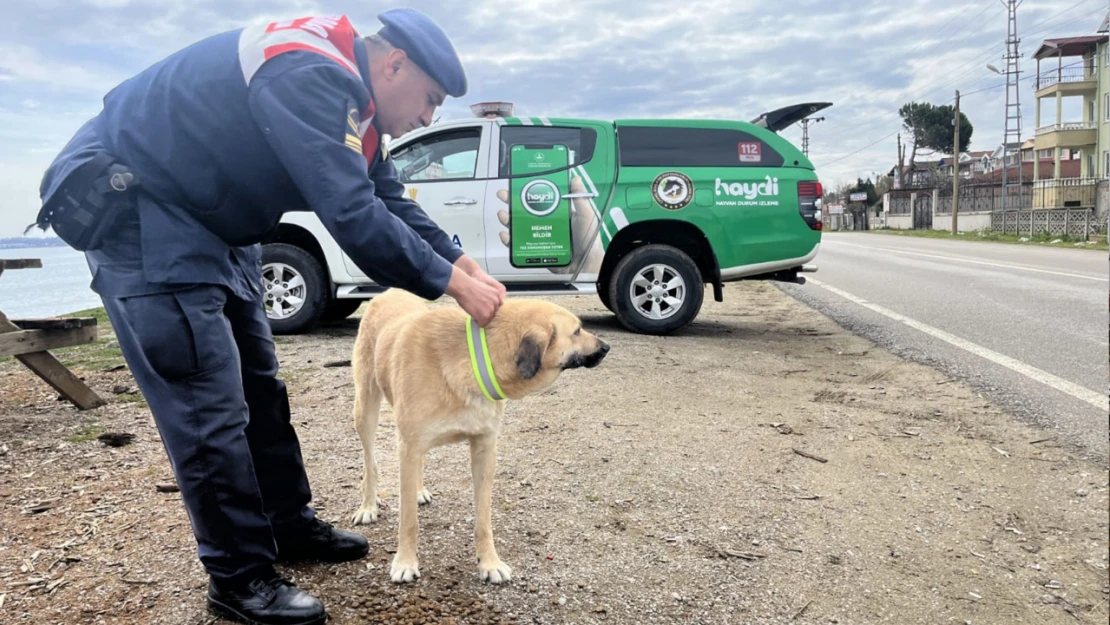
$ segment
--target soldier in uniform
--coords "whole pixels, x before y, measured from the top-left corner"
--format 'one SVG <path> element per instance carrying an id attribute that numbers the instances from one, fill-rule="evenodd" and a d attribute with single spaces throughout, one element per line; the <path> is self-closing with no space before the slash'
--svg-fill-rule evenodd
<path id="1" fill-rule="evenodd" d="M 404 192 L 391 159 L 383 155 L 381 135 L 396 137 L 431 123 L 434 110 L 447 98 L 465 95 L 468 80 L 446 33 L 427 17 L 411 10 L 390 10 L 378 16 L 384 27 L 369 38 L 360 36 L 346 17 L 308 17 L 216 34 L 169 56 L 108 92 L 100 113 L 83 125 L 46 172 L 40 192 L 44 203 L 38 222 L 86 253 L 94 291 L 101 296 L 124 356 L 152 412 L 180 489 L 209 581 L 208 609 L 230 619 L 267 624 L 322 623 L 326 617 L 323 603 L 277 574 L 273 563 L 308 559 L 339 562 L 361 558 L 369 551 L 364 536 L 336 529 L 316 516 L 289 405 L 263 303 L 260 243 L 286 211 L 311 210 L 358 266 L 380 285 L 405 289 L 431 300 L 447 294 L 485 326 L 505 299 L 505 288 L 482 271 Z"/>

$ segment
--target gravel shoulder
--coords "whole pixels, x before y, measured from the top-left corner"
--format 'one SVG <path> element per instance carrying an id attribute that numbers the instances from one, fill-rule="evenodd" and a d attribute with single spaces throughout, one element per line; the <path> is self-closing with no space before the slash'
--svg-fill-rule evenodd
<path id="1" fill-rule="evenodd" d="M 768 284 L 729 285 L 724 303 L 707 301 L 697 322 L 673 337 L 648 337 L 625 332 L 595 298 L 556 297 L 614 347 L 600 368 L 567 372 L 550 391 L 509 405 L 500 446 L 492 513 L 499 556 L 515 570 L 507 587 L 489 587 L 477 579 L 473 547 L 473 498 L 466 446 L 435 449 L 426 462 L 425 480 L 436 501 L 420 510 L 421 581 L 398 588 L 387 577 L 396 538 L 398 477 L 391 414 L 385 409 L 378 439 L 383 515 L 376 525 L 358 527 L 371 541 L 371 553 L 359 563 L 282 566 L 301 586 L 323 597 L 336 623 L 1044 623 L 1105 623 L 1108 618 L 1108 467 L 1074 455 L 1047 432 L 1020 422 L 959 381 L 885 351 Z M 112 402 L 105 408 L 80 414 L 15 361 L 0 362 L 0 623 L 206 624 L 203 574 L 180 496 L 157 488 L 174 480 L 152 420 L 106 331 L 102 342 L 58 354 Z M 357 504 L 362 454 L 351 420 L 350 350 L 357 330 L 357 317 L 308 335 L 276 339 L 319 514 L 347 530 Z M 115 448 L 98 441 L 99 434 L 133 433 L 134 441 Z"/>

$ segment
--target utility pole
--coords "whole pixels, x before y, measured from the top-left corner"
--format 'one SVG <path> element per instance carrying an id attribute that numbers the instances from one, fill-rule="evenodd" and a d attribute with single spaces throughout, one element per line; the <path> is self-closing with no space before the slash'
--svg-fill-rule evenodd
<path id="1" fill-rule="evenodd" d="M 803 154 L 808 157 L 809 155 L 809 140 L 808 129 L 810 124 L 819 122 L 824 120 L 824 117 L 819 117 L 817 118 L 806 118 L 801 121 L 803 129 L 803 137 L 802 144 Z"/>
<path id="2" fill-rule="evenodd" d="M 954 137 L 953 160 L 954 170 L 951 205 L 952 213 L 952 235 L 958 235 L 958 215 L 959 195 L 958 197 L 960 175 L 959 168 L 960 138 L 960 93 L 958 89 L 955 92 L 955 111 L 953 124 L 954 128 Z"/>
<path id="3" fill-rule="evenodd" d="M 1018 48 L 1020 41 L 1017 35 L 1016 10 L 1024 0 L 1002 0 L 1008 9 L 1008 35 L 1006 43 L 1005 65 L 1006 89 L 1005 124 L 1003 148 L 1002 193 L 1002 211 L 1006 210 L 1009 203 L 1009 187 L 1007 163 L 1010 143 L 1016 143 L 1018 152 L 1018 198 L 1020 203 L 1023 179 L 1023 164 L 1021 158 L 1021 148 L 1022 144 L 1019 73 L 1018 62 L 1020 58 Z M 1038 167 L 1038 161 L 1034 157 L 1033 166 Z"/>
<path id="4" fill-rule="evenodd" d="M 901 136 L 898 132 L 897 142 L 898 152 L 897 168 L 895 174 L 895 188 L 901 189 L 903 185 L 903 174 L 904 152 L 904 147 L 901 141 Z"/>

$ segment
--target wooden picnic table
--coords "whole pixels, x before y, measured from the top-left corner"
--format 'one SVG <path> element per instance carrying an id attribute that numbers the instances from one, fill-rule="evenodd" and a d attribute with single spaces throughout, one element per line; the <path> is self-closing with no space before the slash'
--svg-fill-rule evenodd
<path id="1" fill-rule="evenodd" d="M 81 410 L 87 410 L 106 405 L 106 401 L 52 355 L 49 350 L 95 342 L 98 336 L 97 320 L 93 317 L 73 318 L 9 319 L 0 309 L 0 356 L 13 356 Z M 0 259 L 0 278 L 6 270 L 42 268 L 41 259 Z"/>

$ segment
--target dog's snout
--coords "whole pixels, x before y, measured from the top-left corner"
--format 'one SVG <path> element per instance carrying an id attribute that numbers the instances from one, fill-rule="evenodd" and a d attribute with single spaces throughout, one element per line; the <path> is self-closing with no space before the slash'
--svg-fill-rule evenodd
<path id="1" fill-rule="evenodd" d="M 590 368 L 596 367 L 605 357 L 610 350 L 610 346 L 604 341 L 598 339 L 598 349 L 594 352 L 585 358 L 584 365 L 585 367 Z"/>

